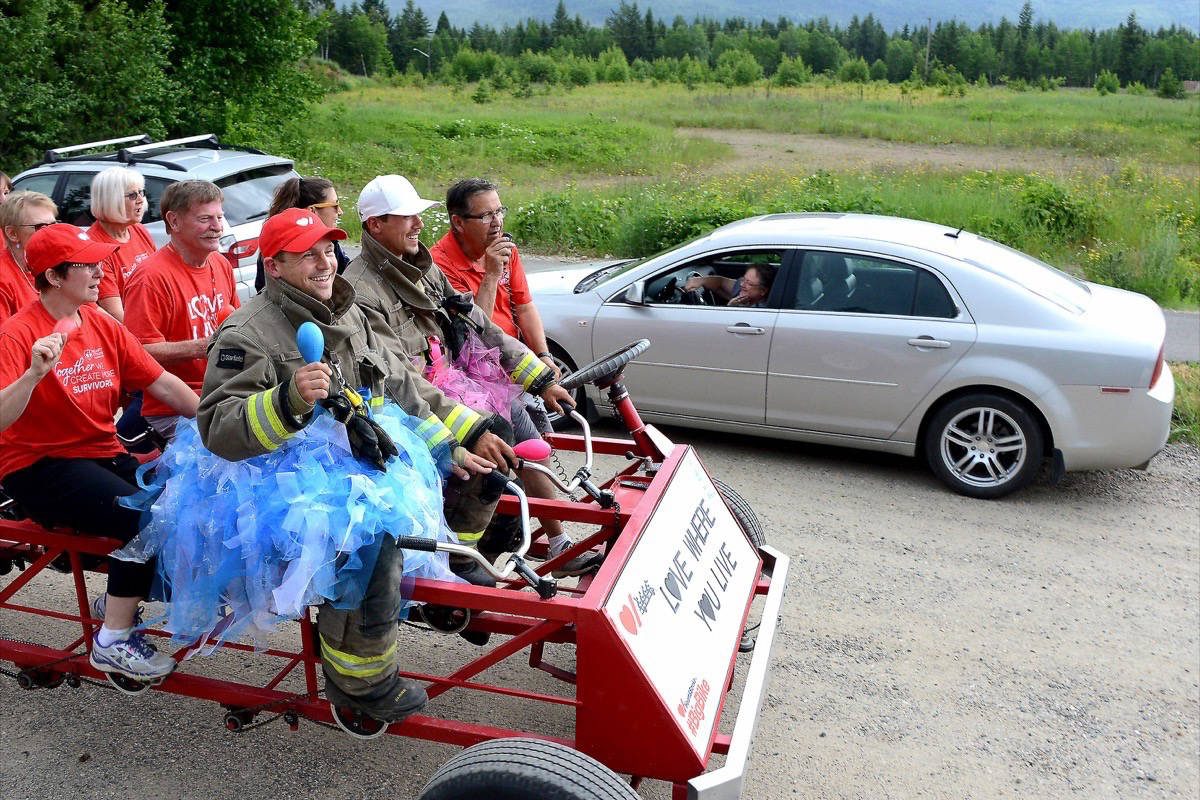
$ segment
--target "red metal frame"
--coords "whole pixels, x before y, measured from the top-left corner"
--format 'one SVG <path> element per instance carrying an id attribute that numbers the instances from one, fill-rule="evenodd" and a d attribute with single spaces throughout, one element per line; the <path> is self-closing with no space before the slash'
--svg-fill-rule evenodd
<path id="1" fill-rule="evenodd" d="M 659 464 L 653 477 L 638 473 L 644 461 L 636 460 L 602 485 L 617 498 L 619 508 L 602 509 L 595 501 L 529 499 L 530 517 L 551 517 L 596 527 L 572 549 L 536 567 L 543 576 L 584 549 L 603 544 L 608 556 L 597 573 L 580 579 L 578 589 L 564 587 L 556 597 L 544 601 L 517 582 L 492 588 L 425 580 L 415 581 L 414 600 L 475 610 L 469 627 L 504 636 L 446 674 L 402 673 L 426 683 L 429 697 L 475 690 L 575 710 L 575 736 L 566 738 L 419 714 L 390 726 L 388 733 L 465 746 L 496 738 L 531 735 L 565 744 L 599 759 L 615 771 L 673 782 L 678 797 L 684 782 L 703 772 L 712 752 L 726 753 L 730 736 L 715 732 L 702 759 L 679 734 L 670 714 L 653 698 L 653 688 L 603 611 L 611 589 L 688 448 L 680 445 L 669 453 L 658 452 L 656 437 L 648 432 L 623 392 L 616 404 L 634 440 L 592 438 L 594 453 L 617 455 L 629 453 Z M 105 555 L 120 545 L 117 541 L 43 529 L 33 523 L 0 520 L 0 558 L 22 555 L 34 563 L 0 590 L 0 609 L 76 622 L 82 634 L 64 648 L 0 639 L 0 657 L 37 678 L 52 680 L 64 674 L 103 679 L 87 660 L 92 633 L 99 623 L 91 620 L 81 557 Z M 331 723 L 331 708 L 319 695 L 314 627 L 310 614 L 300 621 L 300 643 L 296 650 L 259 650 L 257 657 L 281 659 L 282 665 L 261 685 L 195 674 L 184 664 L 156 690 L 214 701 L 234 711 L 248 709 L 246 723 L 257 713 L 295 712 L 299 717 Z M 12 600 L 63 552 L 71 561 L 77 605 L 75 614 L 23 605 Z M 564 694 L 531 691 L 480 681 L 482 672 L 527 650 L 529 667 L 546 672 L 563 683 Z M 545 662 L 545 643 L 574 644 L 576 672 Z M 583 451 L 583 437 L 553 434 L 550 441 L 559 450 Z M 280 684 L 298 668 L 303 675 L 304 693 L 282 691 Z M 766 595 L 771 579 L 759 570 L 753 596 Z M 517 499 L 505 496 L 499 511 L 519 514 Z M 736 660 L 734 655 L 716 713 L 719 718 Z M 254 649 L 238 643 L 223 643 L 221 647 L 250 653 Z M 181 648 L 174 657 L 181 662 L 189 648 Z M 753 600 L 751 596 L 742 619 L 742 630 Z M 442 712 L 453 705 L 442 702 L 435 707 Z"/>

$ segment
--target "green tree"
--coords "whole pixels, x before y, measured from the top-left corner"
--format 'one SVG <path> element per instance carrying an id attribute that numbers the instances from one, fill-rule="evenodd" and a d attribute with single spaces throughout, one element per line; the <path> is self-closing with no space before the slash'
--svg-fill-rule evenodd
<path id="1" fill-rule="evenodd" d="M 912 42 L 906 39 L 894 38 L 886 44 L 885 61 L 887 65 L 887 76 L 889 81 L 896 83 L 903 81 L 912 73 L 915 62 L 915 54 Z"/>
<path id="2" fill-rule="evenodd" d="M 644 21 L 636 2 L 630 3 L 621 0 L 618 9 L 611 12 L 605 24 L 615 43 L 623 52 L 627 63 L 636 58 L 653 57 L 653 53 L 649 52 Z"/>
<path id="3" fill-rule="evenodd" d="M 1112 93 L 1116 93 L 1120 87 L 1120 82 L 1118 76 L 1114 73 L 1106 69 L 1100 71 L 1093 88 L 1102 96 Z"/>
<path id="4" fill-rule="evenodd" d="M 625 54 L 622 49 L 614 45 L 602 53 L 597 61 L 597 79 L 606 82 L 628 82 L 630 78 L 629 68 Z"/>
<path id="5" fill-rule="evenodd" d="M 762 67 L 752 54 L 744 50 L 727 50 L 718 57 L 715 74 L 718 81 L 727 86 L 742 86 L 751 84 L 762 78 L 764 73 Z"/>
<path id="6" fill-rule="evenodd" d="M 1174 71 L 1171 67 L 1167 67 L 1160 78 L 1157 89 L 1157 94 L 1161 97 L 1169 99 L 1182 99 L 1185 95 L 1184 87 L 1182 82 L 1176 75 Z"/>
<path id="7" fill-rule="evenodd" d="M 333 23 L 331 34 L 330 57 L 347 71 L 364 76 L 391 72 L 393 68 L 393 58 L 388 46 L 388 32 L 383 23 L 360 11 L 356 13 L 347 10 L 337 15 Z"/>
<path id="8" fill-rule="evenodd" d="M 797 86 L 808 82 L 812 76 L 812 72 L 801 59 L 784 55 L 771 81 L 776 85 L 783 86 Z"/>
<path id="9" fill-rule="evenodd" d="M 660 42 L 661 55 L 672 58 L 680 59 L 687 55 L 697 59 L 707 61 L 709 57 L 709 42 L 702 29 L 698 27 L 684 24 L 674 26 L 668 30 Z"/>
<path id="10" fill-rule="evenodd" d="M 839 69 L 838 74 L 839 81 L 847 82 L 866 83 L 870 78 L 870 71 L 868 66 L 865 61 L 861 58 L 850 59 L 844 62 Z"/>
<path id="11" fill-rule="evenodd" d="M 886 64 L 880 59 L 876 59 L 870 66 L 870 79 L 873 81 L 886 81 L 888 72 Z"/>
<path id="12" fill-rule="evenodd" d="M 315 81 L 295 68 L 298 61 L 316 51 L 315 22 L 292 0 L 172 0 L 166 4 L 166 15 L 175 43 L 172 76 L 181 88 L 180 107 L 188 110 L 185 122 L 190 133 L 198 130 L 232 134 L 236 138 L 253 139 L 302 115 L 307 105 L 321 95 Z"/>

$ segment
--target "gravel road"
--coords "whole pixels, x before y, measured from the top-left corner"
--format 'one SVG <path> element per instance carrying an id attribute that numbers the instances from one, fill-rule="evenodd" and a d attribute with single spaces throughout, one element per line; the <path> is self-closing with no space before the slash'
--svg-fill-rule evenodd
<path id="1" fill-rule="evenodd" d="M 903 458 L 670 429 L 676 440 L 693 443 L 711 472 L 736 487 L 758 512 L 772 542 L 794 557 L 769 695 L 764 707 L 743 798 L 1074 797 L 1194 798 L 1200 790 L 1200 555 L 1200 456 L 1193 447 L 1173 444 L 1146 471 L 1070 474 L 1055 488 L 1043 479 L 1017 496 L 998 502 L 971 501 L 948 493 L 917 463 Z M 390 737 L 366 744 L 306 723 L 297 735 L 278 724 L 239 736 L 224 731 L 216 705 L 154 693 L 133 699 L 96 687 L 25 692 L 0 677 L 0 798 L 92 797 L 223 798 L 239 795 L 308 798 L 413 797 L 454 748 Z M 439 662 L 460 653 L 461 640 L 404 630 L 409 659 Z M 68 581 L 47 578 L 30 589 L 33 600 L 68 603 Z M 521 725 L 521 707 L 499 703 L 475 710 L 505 724 Z M 39 637 L 11 612 L 0 612 L 0 637 Z M 203 667 L 251 674 L 249 660 L 231 656 Z M 567 735 L 568 719 L 550 714 L 538 721 L 539 729 Z M 542 674 L 516 667 L 499 674 L 544 687 Z M 666 784 L 646 782 L 641 797 L 669 799 Z"/>

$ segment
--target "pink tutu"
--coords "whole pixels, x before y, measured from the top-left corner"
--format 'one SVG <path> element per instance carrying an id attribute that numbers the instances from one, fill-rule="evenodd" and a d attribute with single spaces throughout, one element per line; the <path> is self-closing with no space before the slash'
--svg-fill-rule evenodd
<path id="1" fill-rule="evenodd" d="M 499 348 L 488 348 L 473 331 L 468 334 L 457 358 L 452 363 L 442 351 L 440 341 L 435 337 L 430 338 L 430 359 L 433 363 L 424 370 L 425 377 L 445 394 L 462 404 L 481 412 L 496 413 L 511 421 L 511 405 L 522 392 L 521 388 L 513 383 L 501 365 Z"/>

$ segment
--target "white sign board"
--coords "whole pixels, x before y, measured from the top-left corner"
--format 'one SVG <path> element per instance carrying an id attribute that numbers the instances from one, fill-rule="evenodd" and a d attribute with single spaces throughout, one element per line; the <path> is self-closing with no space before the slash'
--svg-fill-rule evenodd
<path id="1" fill-rule="evenodd" d="M 707 752 L 732 656 L 740 640 L 741 623 L 752 592 L 759 563 L 758 555 L 721 499 L 693 451 L 687 451 L 603 608 L 700 758 Z"/>

